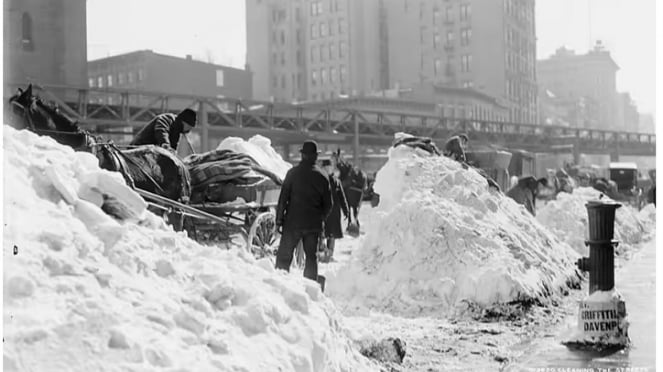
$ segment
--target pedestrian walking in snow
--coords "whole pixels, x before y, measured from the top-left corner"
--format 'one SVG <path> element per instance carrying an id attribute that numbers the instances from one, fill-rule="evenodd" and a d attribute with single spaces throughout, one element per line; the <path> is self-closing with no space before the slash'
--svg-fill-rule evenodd
<path id="1" fill-rule="evenodd" d="M 519 204 L 524 205 L 527 210 L 533 215 L 535 215 L 535 201 L 538 194 L 538 189 L 539 183 L 547 187 L 547 179 L 545 178 L 536 179 L 535 177 L 529 176 L 527 177 L 519 178 L 517 185 L 513 187 L 507 192 L 507 196 L 511 198 Z"/>
<path id="2" fill-rule="evenodd" d="M 460 135 L 450 137 L 445 144 L 443 154 L 448 157 L 460 162 L 466 162 L 465 149 L 469 140 L 468 136 L 464 133 L 458 134 Z"/>
<path id="3" fill-rule="evenodd" d="M 324 230 L 324 234 L 326 241 L 328 253 L 327 260 L 330 261 L 333 259 L 333 255 L 336 239 L 343 238 L 343 231 L 341 221 L 341 212 L 343 212 L 345 219 L 349 221 L 349 207 L 340 181 L 335 173 L 331 160 L 322 160 L 322 168 L 327 174 L 329 178 L 333 202 L 333 206 L 330 213 L 325 222 Z"/>
<path id="4" fill-rule="evenodd" d="M 306 257 L 305 261 L 304 276 L 312 280 L 318 281 L 317 253 L 319 239 L 323 230 L 323 225 L 333 206 L 332 194 L 328 177 L 316 163 L 319 152 L 315 141 L 305 141 L 300 151 L 302 159 L 300 163 L 289 170 L 284 180 L 278 202 L 276 214 L 276 222 L 277 228 L 282 228 L 282 235 L 276 257 L 276 268 L 289 271 L 295 248 L 301 239 Z"/>
<path id="5" fill-rule="evenodd" d="M 185 109 L 177 115 L 170 113 L 166 113 L 158 115 L 142 128 L 131 142 L 130 145 L 154 145 L 159 146 L 171 151 L 177 150 L 179 140 L 181 134 L 185 134 L 191 131 L 196 126 L 196 112 L 190 109 Z"/>

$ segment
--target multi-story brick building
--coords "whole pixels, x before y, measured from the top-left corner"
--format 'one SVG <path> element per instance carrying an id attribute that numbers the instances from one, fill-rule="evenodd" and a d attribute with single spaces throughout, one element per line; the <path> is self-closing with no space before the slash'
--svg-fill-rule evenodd
<path id="1" fill-rule="evenodd" d="M 256 96 L 284 101 L 321 100 L 346 94 L 360 95 L 382 90 L 404 87 L 427 82 L 454 88 L 472 88 L 505 101 L 509 111 L 508 121 L 535 122 L 537 117 L 537 100 L 535 76 L 534 0 L 485 1 L 481 0 L 370 0 L 357 1 L 343 0 L 288 1 L 247 0 L 247 62 L 256 73 L 254 81 Z"/>
<path id="2" fill-rule="evenodd" d="M 30 0 L 8 0 L 3 3 L 3 13 L 4 95 L 12 94 L 16 84 L 26 84 L 31 82 L 40 84 L 85 86 L 87 75 L 86 0 L 52 1 Z"/>
<path id="3" fill-rule="evenodd" d="M 541 86 L 551 91 L 561 99 L 576 100 L 586 96 L 596 102 L 598 114 L 597 127 L 603 129 L 617 129 L 617 117 L 616 106 L 617 102 L 616 81 L 616 73 L 619 67 L 604 48 L 598 42 L 594 49 L 583 55 L 576 55 L 573 51 L 563 48 L 558 49 L 554 55 L 545 60 L 538 61 L 537 66 L 538 81 Z"/>
<path id="4" fill-rule="evenodd" d="M 638 132 L 639 128 L 639 115 L 637 107 L 631 98 L 630 93 L 617 93 L 616 116 L 616 129 L 621 131 Z"/>
<path id="5" fill-rule="evenodd" d="M 512 0 L 496 1 L 474 0 L 428 0 L 424 1 L 398 0 L 384 0 L 389 28 L 389 78 L 391 83 L 403 86 L 418 82 L 431 81 L 453 87 L 465 87 L 474 88 L 486 94 L 503 99 L 509 110 L 508 120 L 514 122 L 537 122 L 537 90 L 535 70 L 536 53 L 535 38 L 534 0 Z"/>
<path id="6" fill-rule="evenodd" d="M 225 97 L 251 99 L 252 95 L 251 72 L 230 67 L 194 60 L 189 56 L 182 58 L 155 53 L 150 50 L 144 50 L 95 60 L 88 62 L 88 86 L 96 88 L 119 88 L 172 94 L 193 95 L 209 97 Z M 106 95 L 106 103 L 113 103 L 114 95 Z"/>

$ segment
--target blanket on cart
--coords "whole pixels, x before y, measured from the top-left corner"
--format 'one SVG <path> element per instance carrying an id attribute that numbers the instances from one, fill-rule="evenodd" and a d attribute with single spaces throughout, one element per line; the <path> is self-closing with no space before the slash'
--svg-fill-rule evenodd
<path id="1" fill-rule="evenodd" d="M 230 150 L 214 150 L 206 153 L 190 155 L 183 160 L 190 172 L 192 188 L 199 189 L 214 184 L 229 182 L 237 184 L 246 184 L 253 183 L 266 177 L 278 185 L 282 185 L 282 180 L 277 175 L 261 166 L 249 155 L 240 153 Z"/>

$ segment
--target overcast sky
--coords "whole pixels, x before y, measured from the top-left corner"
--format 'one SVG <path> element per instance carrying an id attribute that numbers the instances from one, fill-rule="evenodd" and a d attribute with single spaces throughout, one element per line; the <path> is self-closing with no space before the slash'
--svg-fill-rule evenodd
<path id="1" fill-rule="evenodd" d="M 151 49 L 157 52 L 179 56 L 190 54 L 196 59 L 243 68 L 246 54 L 245 0 L 87 0 L 88 24 L 88 59 L 95 59 L 142 49 Z M 620 69 L 617 74 L 617 87 L 619 91 L 628 91 L 636 102 L 641 112 L 653 112 L 655 104 L 655 0 L 536 0 L 537 55 L 539 59 L 548 57 L 560 46 L 564 45 L 581 53 L 585 53 L 596 40 L 600 39 L 611 52 Z"/>

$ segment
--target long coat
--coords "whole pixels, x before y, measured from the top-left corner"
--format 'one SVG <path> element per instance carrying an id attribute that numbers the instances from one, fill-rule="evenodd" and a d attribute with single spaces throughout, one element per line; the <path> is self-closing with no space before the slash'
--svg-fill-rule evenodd
<path id="1" fill-rule="evenodd" d="M 341 223 L 341 209 L 346 217 L 349 216 L 349 210 L 347 201 L 341 183 L 334 175 L 330 175 L 329 178 L 333 200 L 333 206 L 331 211 L 325 222 L 325 236 L 339 239 L 343 237 L 343 229 Z"/>
<path id="2" fill-rule="evenodd" d="M 171 113 L 165 113 L 157 116 L 153 119 L 138 132 L 130 144 L 131 145 L 153 145 L 162 146 L 164 143 L 176 150 L 178 145 L 179 139 L 183 129 L 182 123 L 176 120 L 177 116 Z"/>
<path id="3" fill-rule="evenodd" d="M 447 140 L 444 146 L 444 150 L 443 154 L 446 156 L 458 161 L 466 162 L 466 157 L 464 147 L 459 136 L 453 136 Z"/>
<path id="4" fill-rule="evenodd" d="M 299 164 L 290 169 L 287 173 L 282 186 L 276 212 L 276 223 L 284 228 L 293 231 L 321 232 L 323 225 L 332 208 L 332 194 L 328 177 L 315 163 L 307 160 L 302 160 Z"/>

